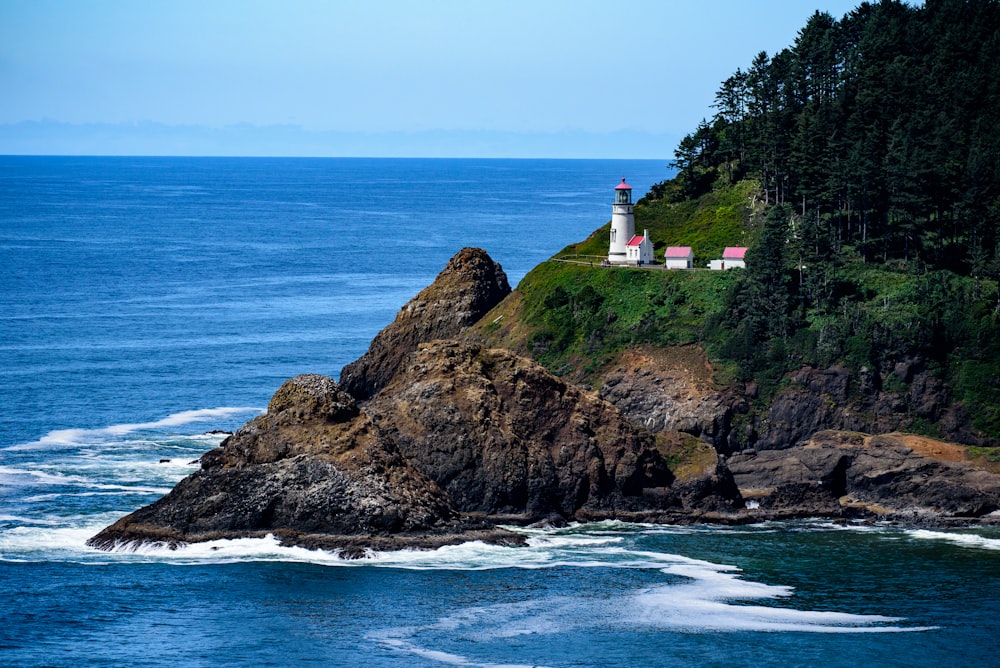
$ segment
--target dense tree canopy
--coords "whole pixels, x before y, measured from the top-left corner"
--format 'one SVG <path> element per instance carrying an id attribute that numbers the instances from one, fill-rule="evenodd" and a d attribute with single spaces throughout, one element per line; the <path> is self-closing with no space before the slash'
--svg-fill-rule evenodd
<path id="1" fill-rule="evenodd" d="M 802 365 L 845 365 L 859 374 L 875 372 L 874 383 L 893 383 L 895 366 L 917 359 L 945 381 L 984 433 L 1000 433 L 1000 0 L 928 0 L 916 7 L 897 0 L 863 3 L 839 20 L 826 13 L 814 13 L 789 47 L 772 56 L 762 52 L 721 84 L 713 106 L 716 113 L 681 141 L 675 153 L 676 178 L 654 186 L 644 203 L 652 215 L 661 215 L 753 186 L 753 203 L 765 202 L 764 215 L 748 204 L 743 233 L 750 246 L 746 269 L 732 284 L 723 307 L 706 317 L 702 340 L 715 355 L 736 364 L 742 377 L 775 387 L 785 373 Z"/>
<path id="2" fill-rule="evenodd" d="M 791 47 L 770 57 L 762 51 L 744 71 L 739 69 L 722 84 L 716 96 L 715 115 L 682 140 L 675 154 L 678 173 L 673 189 L 660 188 L 660 193 L 680 198 L 696 197 L 720 180 L 758 179 L 768 203 L 787 204 L 826 238 L 816 243 L 834 248 L 853 247 L 864 260 L 920 261 L 930 268 L 945 268 L 968 274 L 995 277 L 1000 224 L 1000 3 L 996 0 L 928 0 L 919 8 L 894 0 L 862 4 L 839 20 L 819 11 L 810 18 Z"/>

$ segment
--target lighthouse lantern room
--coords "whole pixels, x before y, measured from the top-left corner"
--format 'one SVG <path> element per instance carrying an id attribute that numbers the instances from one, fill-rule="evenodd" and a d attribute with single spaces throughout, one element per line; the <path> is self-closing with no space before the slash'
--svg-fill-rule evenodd
<path id="1" fill-rule="evenodd" d="M 610 264 L 629 264 L 628 245 L 635 235 L 634 214 L 632 198 L 632 190 L 623 176 L 621 184 L 616 185 L 611 224 L 608 260 Z"/>

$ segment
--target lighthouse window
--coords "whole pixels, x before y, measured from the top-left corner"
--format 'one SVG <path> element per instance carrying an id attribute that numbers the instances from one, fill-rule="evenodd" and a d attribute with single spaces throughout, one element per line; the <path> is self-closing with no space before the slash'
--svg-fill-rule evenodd
<path id="1" fill-rule="evenodd" d="M 614 243 L 616 239 L 616 231 L 613 227 L 610 232 L 611 236 L 611 242 Z"/>

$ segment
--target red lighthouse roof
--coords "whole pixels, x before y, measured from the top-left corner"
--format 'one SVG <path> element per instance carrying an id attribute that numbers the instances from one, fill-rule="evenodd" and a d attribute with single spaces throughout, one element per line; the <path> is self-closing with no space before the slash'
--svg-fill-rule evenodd
<path id="1" fill-rule="evenodd" d="M 618 190 L 629 190 L 633 189 L 626 183 L 625 178 L 626 177 L 622 177 L 622 181 L 621 184 L 617 185 L 615 189 Z"/>

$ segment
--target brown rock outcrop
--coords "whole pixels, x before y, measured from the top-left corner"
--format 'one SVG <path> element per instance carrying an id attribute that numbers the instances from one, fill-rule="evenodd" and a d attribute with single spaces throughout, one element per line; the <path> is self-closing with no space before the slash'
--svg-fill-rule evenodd
<path id="1" fill-rule="evenodd" d="M 1000 476 L 954 461 L 953 447 L 932 448 L 922 439 L 921 451 L 926 452 L 941 451 L 949 454 L 944 460 L 908 448 L 906 437 L 892 434 L 876 436 L 855 432 L 820 431 L 803 443 L 780 450 L 747 451 L 730 456 L 728 464 L 744 497 L 762 510 L 798 515 L 879 517 L 914 522 L 980 518 L 1000 510 Z"/>
<path id="2" fill-rule="evenodd" d="M 899 362 L 893 373 L 896 391 L 885 390 L 889 377 L 863 368 L 855 373 L 837 365 L 824 369 L 805 367 L 787 376 L 788 385 L 776 395 L 766 412 L 756 417 L 748 434 L 741 434 L 741 445 L 761 450 L 790 447 L 819 431 L 831 429 L 877 433 L 908 430 L 919 421 L 936 424 L 944 438 L 972 445 L 986 444 L 986 439 L 972 427 L 969 417 L 961 406 L 952 402 L 946 384 L 923 368 L 919 361 Z"/>
<path id="3" fill-rule="evenodd" d="M 444 488 L 460 511 L 490 514 L 514 514 L 539 517 L 555 513 L 571 519 L 580 509 L 609 512 L 680 506 L 684 502 L 670 487 L 673 477 L 649 433 L 630 424 L 614 406 L 555 377 L 533 362 L 503 349 L 491 349 L 472 343 L 438 341 L 423 345 L 410 357 L 408 366 L 366 407 L 408 460 Z"/>
<path id="4" fill-rule="evenodd" d="M 432 284 L 423 290 L 400 310 L 395 319 L 374 338 L 367 352 L 359 359 L 343 368 L 340 381 L 344 389 L 361 402 L 371 398 L 394 376 L 405 356 L 416 348 L 418 344 L 436 339 L 452 338 L 477 321 L 511 292 L 507 278 L 500 265 L 491 259 L 484 250 L 476 248 L 464 248 L 451 259 Z"/>
<path id="5" fill-rule="evenodd" d="M 443 491 L 402 457 L 396 448 L 373 427 L 371 420 L 331 378 L 317 375 L 302 375 L 285 382 L 271 400 L 267 413 L 251 420 L 202 459 L 202 469 L 181 481 L 166 497 L 123 518 L 94 537 L 89 544 L 106 549 L 122 543 L 149 541 L 174 543 L 273 534 L 286 543 L 349 550 L 358 548 L 357 536 L 369 536 L 368 544 L 397 547 L 454 542 L 470 525 L 459 520 Z M 509 538 L 499 533 L 498 540 Z"/>
<path id="6" fill-rule="evenodd" d="M 435 341 L 412 354 L 394 380 L 362 410 L 332 378 L 306 374 L 287 381 L 274 395 L 265 414 L 254 418 L 202 459 L 202 469 L 179 483 L 166 497 L 125 517 L 92 538 L 89 544 L 103 548 L 138 542 L 178 543 L 273 534 L 285 543 L 344 550 L 353 555 L 363 548 L 427 547 L 473 539 L 518 543 L 519 536 L 494 528 L 489 515 L 528 521 L 556 514 L 567 519 L 617 516 L 622 513 L 691 509 L 684 504 L 706 504 L 715 510 L 732 485 L 700 483 L 673 491 L 673 478 L 651 434 L 629 423 L 614 406 L 553 376 L 533 362 L 506 351 L 453 341 Z M 723 499 L 722 507 L 733 508 L 732 499 Z"/>
<path id="7" fill-rule="evenodd" d="M 620 354 L 603 375 L 600 396 L 615 405 L 632 421 L 655 433 L 676 431 L 692 434 L 724 452 L 734 413 L 746 410 L 745 400 L 730 389 L 717 388 L 712 381 L 713 370 L 703 350 L 694 345 L 663 347 L 643 346 L 627 350 Z"/>

